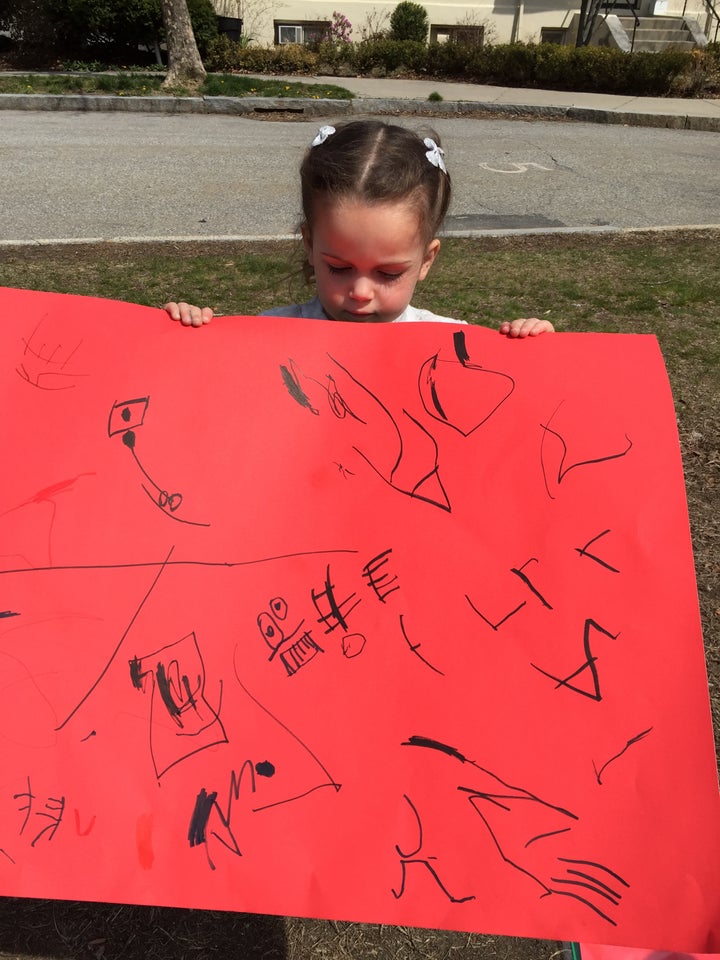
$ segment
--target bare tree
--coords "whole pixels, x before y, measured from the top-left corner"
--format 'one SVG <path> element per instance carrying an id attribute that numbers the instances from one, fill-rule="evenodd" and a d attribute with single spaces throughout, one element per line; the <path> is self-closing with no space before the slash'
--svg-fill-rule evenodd
<path id="1" fill-rule="evenodd" d="M 206 72 L 197 48 L 186 0 L 161 0 L 162 15 L 165 29 L 168 58 L 168 70 L 163 86 L 170 87 L 182 84 L 196 86 L 205 79 Z"/>

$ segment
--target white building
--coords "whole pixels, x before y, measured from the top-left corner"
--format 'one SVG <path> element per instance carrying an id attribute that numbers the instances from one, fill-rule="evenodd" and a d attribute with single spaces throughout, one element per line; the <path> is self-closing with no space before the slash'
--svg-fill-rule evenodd
<path id="1" fill-rule="evenodd" d="M 430 20 L 430 40 L 446 41 L 461 31 L 464 36 L 480 42 L 574 42 L 581 0 L 489 0 L 463 5 L 447 0 L 432 0 L 422 3 Z M 336 11 L 346 16 L 352 25 L 351 40 L 358 41 L 388 27 L 389 17 L 396 5 L 395 0 L 374 2 L 363 0 L 212 0 L 219 15 L 242 19 L 242 33 L 261 44 L 284 43 L 306 43 L 316 37 L 331 22 Z M 709 10 L 707 0 L 633 0 L 613 4 L 611 14 L 621 18 L 648 17 L 690 17 L 714 40 L 715 20 Z M 597 42 L 617 45 L 612 32 L 601 27 Z M 716 10 L 720 0 L 715 0 Z"/>

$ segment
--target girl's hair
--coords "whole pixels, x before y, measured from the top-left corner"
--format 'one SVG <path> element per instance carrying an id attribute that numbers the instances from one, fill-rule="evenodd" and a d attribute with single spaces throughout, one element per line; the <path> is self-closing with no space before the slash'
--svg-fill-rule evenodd
<path id="1" fill-rule="evenodd" d="M 429 243 L 440 229 L 450 202 L 451 186 L 449 174 L 432 162 L 428 156 L 429 148 L 422 137 L 409 129 L 375 120 L 361 120 L 338 125 L 335 131 L 307 150 L 300 171 L 304 222 L 312 233 L 316 213 L 324 202 L 341 199 L 349 199 L 370 204 L 383 202 L 408 201 L 418 210 L 420 230 L 425 242 Z M 430 130 L 425 132 L 440 149 L 440 140 L 437 134 Z"/>

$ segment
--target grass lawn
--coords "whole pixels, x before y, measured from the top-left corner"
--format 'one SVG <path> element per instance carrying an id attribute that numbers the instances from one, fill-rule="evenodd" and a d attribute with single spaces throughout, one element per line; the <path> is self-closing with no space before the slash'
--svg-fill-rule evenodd
<path id="1" fill-rule="evenodd" d="M 106 74 L 89 72 L 74 74 L 35 74 L 0 76 L 0 94 L 46 94 L 69 95 L 77 94 L 146 96 L 155 95 L 187 95 L 187 91 L 180 87 L 170 92 L 161 88 L 165 73 L 124 73 Z M 250 77 L 232 74 L 209 74 L 196 95 L 207 96 L 309 98 L 314 99 L 352 99 L 355 95 L 336 85 L 277 80 L 271 77 Z"/>
<path id="2" fill-rule="evenodd" d="M 673 389 L 685 469 L 715 730 L 720 729 L 720 283 L 718 267 L 719 231 L 581 236 L 566 235 L 447 240 L 428 280 L 419 287 L 414 303 L 447 315 L 495 327 L 501 319 L 519 316 L 548 316 L 559 330 L 655 334 L 660 342 Z M 0 919 L 0 958 L 36 957 L 75 960 L 304 960 L 468 960 L 558 960 L 563 954 L 559 943 L 376 926 L 139 907 L 5 900 Z M 293 243 L 120 245 L 0 248 L 0 285 L 100 296 L 159 306 L 169 298 L 211 305 L 220 314 L 250 313 L 310 296 L 298 280 Z"/>

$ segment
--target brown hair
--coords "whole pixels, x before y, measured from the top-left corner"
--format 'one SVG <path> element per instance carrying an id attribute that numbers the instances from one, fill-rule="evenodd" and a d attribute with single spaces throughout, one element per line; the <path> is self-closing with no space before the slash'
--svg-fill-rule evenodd
<path id="1" fill-rule="evenodd" d="M 407 200 L 417 208 L 423 240 L 428 244 L 439 231 L 450 203 L 451 189 L 450 177 L 427 158 L 428 147 L 421 136 L 406 128 L 376 120 L 359 120 L 341 125 L 321 142 L 307 150 L 300 169 L 304 223 L 312 233 L 314 217 L 318 203 L 324 200 L 351 199 L 371 204 Z M 440 148 L 440 138 L 431 129 L 425 132 Z"/>

